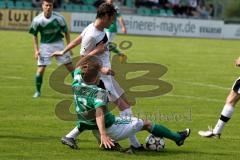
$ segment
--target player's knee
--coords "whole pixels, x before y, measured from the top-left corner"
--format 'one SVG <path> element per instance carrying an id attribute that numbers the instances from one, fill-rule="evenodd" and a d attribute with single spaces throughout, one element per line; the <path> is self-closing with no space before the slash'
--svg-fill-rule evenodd
<path id="1" fill-rule="evenodd" d="M 143 123 L 143 129 L 146 130 L 151 130 L 152 126 L 152 122 L 149 120 L 144 120 Z"/>
<path id="2" fill-rule="evenodd" d="M 121 98 L 123 97 L 119 97 L 116 101 L 113 102 L 119 107 L 120 111 L 122 111 L 131 107 L 128 105 L 130 104 L 126 103 L 127 102 L 123 99 Z"/>
<path id="3" fill-rule="evenodd" d="M 227 97 L 226 102 L 226 104 L 228 104 L 232 106 L 236 106 L 234 105 L 239 101 L 240 97 L 240 95 L 239 94 L 234 92 L 235 93 L 229 93 L 231 94 Z"/>
<path id="4" fill-rule="evenodd" d="M 40 67 L 42 68 L 39 67 L 36 74 L 39 75 L 43 75 L 45 71 L 45 67 Z"/>

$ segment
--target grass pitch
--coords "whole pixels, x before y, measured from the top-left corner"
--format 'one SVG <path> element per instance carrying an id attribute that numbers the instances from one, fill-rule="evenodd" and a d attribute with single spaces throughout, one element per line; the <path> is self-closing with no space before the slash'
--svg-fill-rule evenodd
<path id="1" fill-rule="evenodd" d="M 56 159 L 60 160 L 65 159 L 95 159 L 99 160 L 122 159 L 131 159 L 146 160 L 161 159 L 174 160 L 185 159 L 189 160 L 196 159 L 200 160 L 213 159 L 240 159 L 240 120 L 239 103 L 237 106 L 233 117 L 227 125 L 220 140 L 214 139 L 205 139 L 198 137 L 197 131 L 203 129 L 207 129 L 208 125 L 215 125 L 224 104 L 225 99 L 234 81 L 239 75 L 239 68 L 234 67 L 234 61 L 239 55 L 240 48 L 239 41 L 221 40 L 149 37 L 127 36 L 117 36 L 117 45 L 124 40 L 128 40 L 132 42 L 133 46 L 129 49 L 125 51 L 128 56 L 128 63 L 155 63 L 164 65 L 169 70 L 160 79 L 170 83 L 173 87 L 172 91 L 162 96 L 147 98 L 137 98 L 133 111 L 143 116 L 147 114 L 153 115 L 152 118 L 174 130 L 181 130 L 188 126 L 192 131 L 190 138 L 186 141 L 184 146 L 178 147 L 172 142 L 167 140 L 165 149 L 162 153 L 150 152 L 144 152 L 133 155 L 125 155 L 120 153 L 101 151 L 97 146 L 95 139 L 89 131 L 83 132 L 79 138 L 79 142 L 80 150 L 72 150 L 60 144 L 60 138 L 74 127 L 75 121 L 65 121 L 61 120 L 56 116 L 55 111 L 56 104 L 65 99 L 71 99 L 71 95 L 61 94 L 52 89 L 49 85 L 49 78 L 51 74 L 57 67 L 56 63 L 47 68 L 42 89 L 42 97 L 38 99 L 33 99 L 32 96 L 34 92 L 34 77 L 36 69 L 36 62 L 33 57 L 33 51 L 32 36 L 25 32 L 7 31 L 0 31 L 0 61 L 0 144 L 0 159 Z M 143 143 L 148 134 L 144 132 L 137 135 L 141 142 Z M 79 47 L 74 50 L 74 56 L 79 55 Z M 124 147 L 128 147 L 128 140 L 121 142 Z M 161 113 L 162 117 L 156 116 L 156 113 Z M 72 34 L 72 39 L 78 35 Z M 144 85 L 141 89 L 148 89 Z"/>

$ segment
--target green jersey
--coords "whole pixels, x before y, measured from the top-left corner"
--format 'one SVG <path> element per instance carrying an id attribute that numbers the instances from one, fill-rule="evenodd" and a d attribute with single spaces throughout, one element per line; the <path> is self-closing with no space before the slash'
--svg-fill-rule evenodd
<path id="1" fill-rule="evenodd" d="M 83 80 L 81 74 L 81 70 L 77 68 L 74 72 L 74 80 L 72 84 L 72 86 L 74 94 L 74 100 L 78 119 L 77 122 L 78 128 L 82 128 L 90 130 L 94 129 L 98 129 L 97 128 L 95 113 L 96 108 L 101 107 L 107 107 L 108 100 L 107 97 L 107 92 L 104 90 L 100 88 L 95 85 L 87 85 Z M 106 128 L 111 126 L 115 121 L 115 117 L 112 113 L 107 110 L 103 110 L 105 111 L 105 124 Z"/>
<path id="2" fill-rule="evenodd" d="M 113 22 L 107 30 L 106 28 L 106 32 L 116 33 L 117 31 L 117 17 L 118 19 L 121 15 L 119 10 L 118 7 L 115 7 L 115 8 L 117 12 L 117 13 Z"/>
<path id="3" fill-rule="evenodd" d="M 45 17 L 43 12 L 41 13 L 33 19 L 31 26 L 30 25 L 29 33 L 34 34 L 32 35 L 37 36 L 38 32 L 40 32 L 41 38 L 41 43 L 51 43 L 56 42 L 60 40 L 64 37 L 62 33 L 62 32 L 66 33 L 68 30 L 66 22 L 63 16 L 58 13 L 54 12 L 52 12 L 52 14 L 50 18 L 47 18 Z"/>

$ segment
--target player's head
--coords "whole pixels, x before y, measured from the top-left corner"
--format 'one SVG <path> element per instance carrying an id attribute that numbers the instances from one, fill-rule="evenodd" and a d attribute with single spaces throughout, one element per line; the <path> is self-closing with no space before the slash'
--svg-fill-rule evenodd
<path id="1" fill-rule="evenodd" d="M 115 18 L 116 14 L 117 13 L 115 7 L 111 4 L 107 3 L 103 3 L 98 7 L 97 12 L 97 14 L 96 18 L 99 19 L 101 19 L 102 23 L 104 28 L 109 28 L 109 27 L 113 22 Z"/>
<path id="2" fill-rule="evenodd" d="M 42 7 L 44 14 L 45 17 L 48 18 L 51 16 L 53 8 L 53 4 L 54 0 L 42 0 Z"/>
<path id="3" fill-rule="evenodd" d="M 82 58 L 77 62 L 76 67 L 76 68 L 80 68 L 82 72 L 82 76 L 83 80 L 87 83 L 96 83 L 94 84 L 98 83 L 99 73 L 100 70 L 102 66 L 99 60 L 96 56 L 86 56 Z"/>
<path id="4" fill-rule="evenodd" d="M 105 0 L 106 3 L 113 4 L 113 0 Z"/>

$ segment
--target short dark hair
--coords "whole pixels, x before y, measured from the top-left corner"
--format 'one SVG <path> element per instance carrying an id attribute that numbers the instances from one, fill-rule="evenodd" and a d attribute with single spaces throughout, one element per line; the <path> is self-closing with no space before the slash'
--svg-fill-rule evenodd
<path id="1" fill-rule="evenodd" d="M 102 18 L 106 15 L 110 16 L 108 17 L 116 15 L 117 12 L 115 8 L 112 4 L 104 3 L 102 3 L 97 9 L 97 14 L 96 18 Z"/>
<path id="2" fill-rule="evenodd" d="M 82 77 L 85 82 L 90 82 L 96 78 L 97 77 L 100 70 L 102 66 L 100 61 L 99 60 L 96 56 L 84 56 L 86 57 L 82 57 L 77 63 L 75 68 L 80 67 L 80 68 L 82 72 Z"/>
<path id="3" fill-rule="evenodd" d="M 54 3 L 54 0 L 42 0 L 42 4 L 43 2 Z"/>

